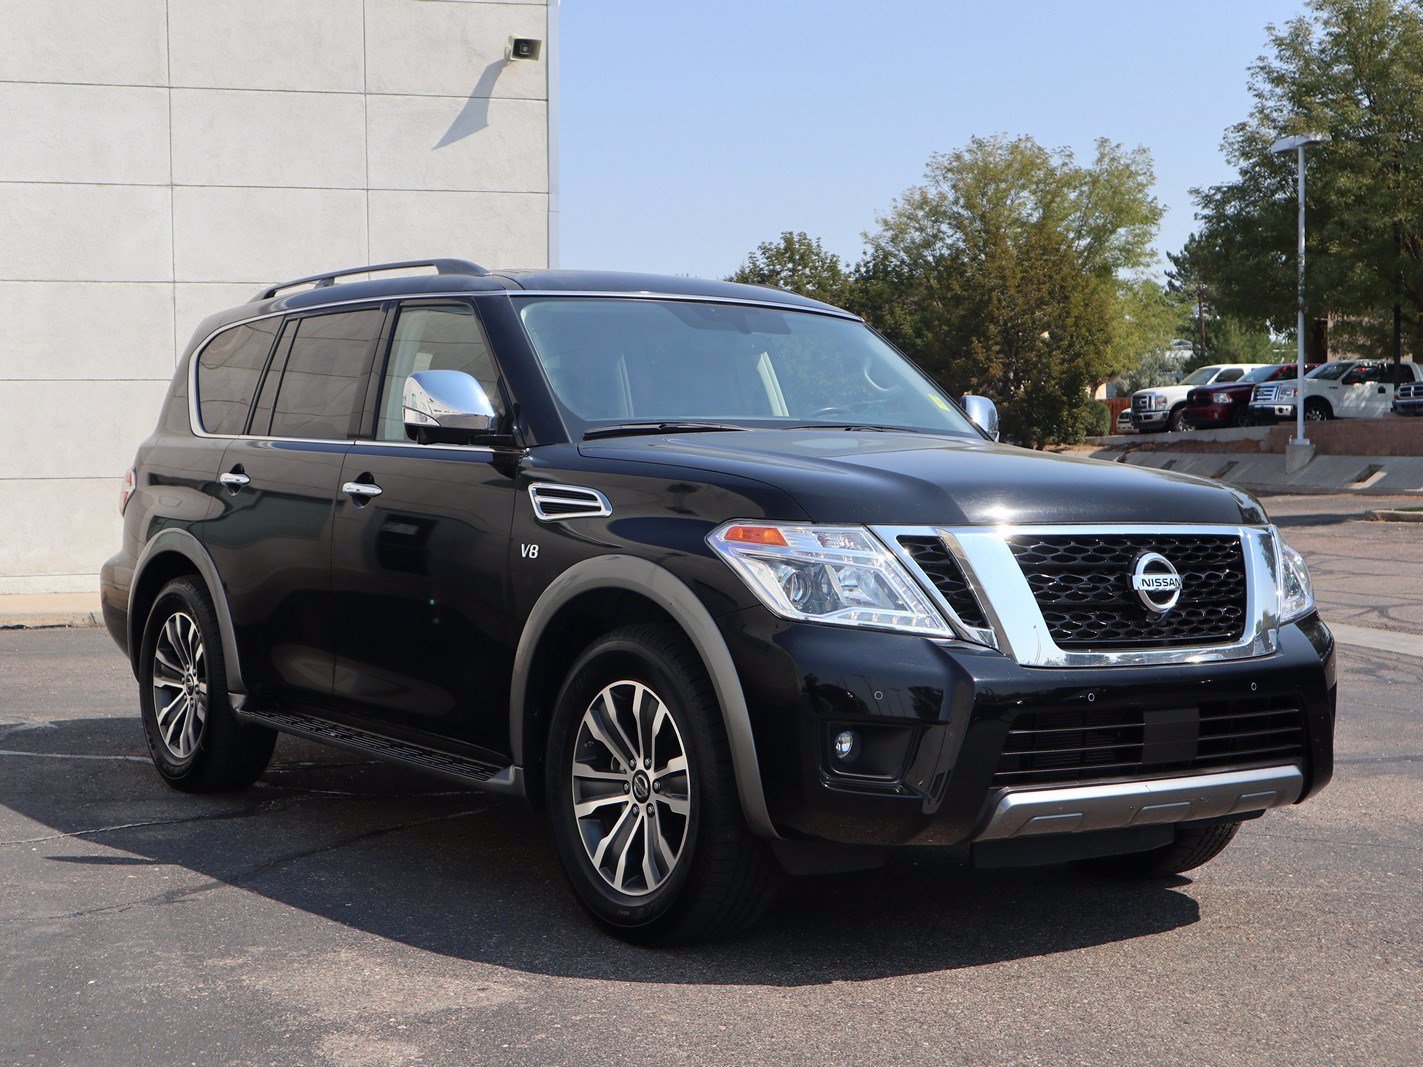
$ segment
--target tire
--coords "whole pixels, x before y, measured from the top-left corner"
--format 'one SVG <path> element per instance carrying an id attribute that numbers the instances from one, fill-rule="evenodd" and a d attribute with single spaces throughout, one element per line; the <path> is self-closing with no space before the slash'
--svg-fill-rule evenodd
<path id="1" fill-rule="evenodd" d="M 1185 409 L 1184 405 L 1180 405 L 1172 410 L 1167 422 L 1166 430 L 1170 432 L 1179 432 L 1192 429 L 1190 425 L 1185 422 Z"/>
<path id="2" fill-rule="evenodd" d="M 1241 428 L 1253 425 L 1253 415 L 1247 404 L 1236 404 L 1231 414 L 1228 425 L 1232 428 Z"/>
<path id="3" fill-rule="evenodd" d="M 1178 828 L 1174 842 L 1148 851 L 1079 861 L 1077 867 L 1092 873 L 1108 877 L 1136 880 L 1162 879 L 1197 868 L 1212 860 L 1233 840 L 1240 826 L 1239 821 L 1200 827 Z"/>
<path id="4" fill-rule="evenodd" d="M 562 866 L 580 903 L 601 927 L 623 940 L 650 945 L 684 944 L 725 936 L 750 926 L 771 902 L 780 871 L 766 843 L 752 835 L 742 813 L 723 719 L 710 681 L 698 655 L 674 626 L 640 624 L 617 629 L 592 644 L 573 666 L 557 700 L 547 751 L 546 794 L 555 843 Z M 650 743 L 639 729 L 635 745 L 629 730 L 641 709 L 642 722 L 657 729 Z M 636 765 L 644 744 L 653 754 L 651 767 Z M 686 772 L 676 771 L 679 750 Z M 574 779 L 575 755 L 582 773 Z"/>
<path id="5" fill-rule="evenodd" d="M 194 793 L 232 791 L 249 787 L 266 770 L 276 741 L 275 731 L 239 721 L 231 710 L 219 627 L 211 598 L 205 587 L 195 578 L 182 577 L 169 582 L 156 597 L 145 627 L 139 662 L 141 716 L 150 754 L 161 777 L 174 789 Z"/>
<path id="6" fill-rule="evenodd" d="M 1310 422 L 1326 421 L 1333 418 L 1332 412 L 1326 402 L 1318 399 L 1306 400 L 1304 413 L 1305 421 Z"/>

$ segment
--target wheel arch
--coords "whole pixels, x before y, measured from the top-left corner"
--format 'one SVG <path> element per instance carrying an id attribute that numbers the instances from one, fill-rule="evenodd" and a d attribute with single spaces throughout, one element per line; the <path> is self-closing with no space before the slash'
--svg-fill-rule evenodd
<path id="1" fill-rule="evenodd" d="M 132 670 L 138 674 L 144 626 L 153 603 L 162 587 L 178 575 L 192 575 L 204 583 L 212 599 L 218 620 L 229 692 L 245 693 L 235 638 L 235 632 L 223 585 L 215 564 L 199 540 L 186 529 L 169 528 L 161 531 L 148 542 L 136 563 L 128 601 L 128 645 Z"/>
<path id="2" fill-rule="evenodd" d="M 614 627 L 607 622 L 666 621 L 678 627 L 697 652 L 711 680 L 724 719 L 742 809 L 750 827 L 758 836 L 776 837 L 766 805 L 747 705 L 736 667 L 710 613 L 688 586 L 665 568 L 633 556 L 607 555 L 584 560 L 565 571 L 541 594 L 526 622 L 515 653 L 510 694 L 510 743 L 513 760 L 530 781 L 529 795 L 535 796 L 551 707 L 573 658 L 596 636 Z"/>
<path id="3" fill-rule="evenodd" d="M 1336 415 L 1331 402 L 1328 398 L 1321 396 L 1310 396 L 1305 398 L 1304 404 L 1306 413 L 1311 406 L 1321 407 L 1324 410 L 1326 419 L 1334 419 Z"/>

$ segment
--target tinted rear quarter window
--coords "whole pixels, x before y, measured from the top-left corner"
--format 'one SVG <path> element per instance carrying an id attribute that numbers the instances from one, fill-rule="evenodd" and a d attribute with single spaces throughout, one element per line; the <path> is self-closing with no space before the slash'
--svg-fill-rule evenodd
<path id="1" fill-rule="evenodd" d="M 218 334 L 203 350 L 198 359 L 197 382 L 201 423 L 206 432 L 217 434 L 239 434 L 243 432 L 251 403 L 270 351 L 279 319 L 269 319 L 235 327 Z"/>
<path id="2" fill-rule="evenodd" d="M 350 435 L 352 419 L 364 399 L 364 388 L 374 341 L 384 316 L 380 310 L 369 310 L 310 316 L 298 320 L 276 392 L 270 428 L 271 436 L 322 439 L 344 439 Z"/>

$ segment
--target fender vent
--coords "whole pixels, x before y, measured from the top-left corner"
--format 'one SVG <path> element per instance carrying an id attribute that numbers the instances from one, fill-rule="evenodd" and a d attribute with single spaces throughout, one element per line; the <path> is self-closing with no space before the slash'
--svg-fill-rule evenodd
<path id="1" fill-rule="evenodd" d="M 569 519 L 607 516 L 613 513 L 609 502 L 603 494 L 593 489 L 549 483 L 535 483 L 528 488 L 536 517 L 542 521 L 557 521 Z"/>

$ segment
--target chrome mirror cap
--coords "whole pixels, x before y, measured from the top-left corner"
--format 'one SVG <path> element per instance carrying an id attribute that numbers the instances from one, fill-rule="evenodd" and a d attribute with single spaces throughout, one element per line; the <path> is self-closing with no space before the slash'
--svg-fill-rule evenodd
<path id="1" fill-rule="evenodd" d="M 1000 436 L 999 417 L 995 403 L 987 397 L 974 394 L 964 394 L 961 400 L 962 405 L 969 418 L 994 441 L 998 441 Z"/>
<path id="2" fill-rule="evenodd" d="M 404 422 L 407 433 L 418 440 L 440 430 L 462 433 L 491 433 L 495 428 L 497 416 L 487 395 L 477 380 L 466 372 L 454 370 L 427 370 L 413 373 L 406 380 L 403 394 Z"/>

